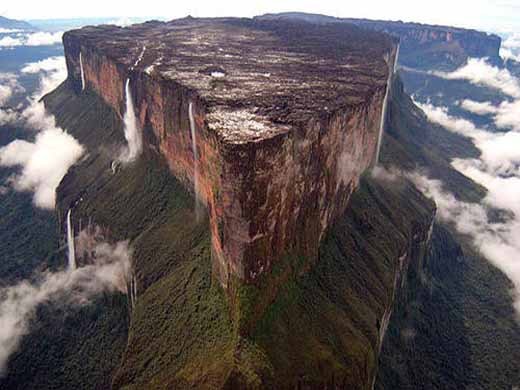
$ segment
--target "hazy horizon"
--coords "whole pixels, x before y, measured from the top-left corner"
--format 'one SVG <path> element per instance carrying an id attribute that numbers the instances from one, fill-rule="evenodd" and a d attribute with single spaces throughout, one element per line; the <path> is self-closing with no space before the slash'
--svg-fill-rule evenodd
<path id="1" fill-rule="evenodd" d="M 268 13 L 291 12 L 316 13 L 339 17 L 363 18 L 444 25 L 477 29 L 492 32 L 509 32 L 520 31 L 520 1 L 502 0 L 486 1 L 482 0 L 470 1 L 466 0 L 455 2 L 444 0 L 436 2 L 416 2 L 409 0 L 396 0 L 390 4 L 375 0 L 367 0 L 350 8 L 349 3 L 340 4 L 336 1 L 326 0 L 317 3 L 306 0 L 300 1 L 292 0 L 281 2 L 270 1 L 252 4 L 235 0 L 215 3 L 204 0 L 197 0 L 184 4 L 165 4 L 156 0 L 151 0 L 145 3 L 133 1 L 126 2 L 123 6 L 117 2 L 90 1 L 88 9 L 69 8 L 64 0 L 49 1 L 44 3 L 32 0 L 23 2 L 12 3 L 0 8 L 0 15 L 14 19 L 41 21 L 49 19 L 114 19 L 129 18 L 169 20 L 190 15 L 196 17 L 222 17 L 226 16 L 247 17 Z"/>

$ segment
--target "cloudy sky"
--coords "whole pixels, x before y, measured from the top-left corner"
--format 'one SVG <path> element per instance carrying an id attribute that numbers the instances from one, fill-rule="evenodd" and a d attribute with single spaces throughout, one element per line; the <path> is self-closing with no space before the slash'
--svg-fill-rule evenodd
<path id="1" fill-rule="evenodd" d="M 81 2 L 72 8 L 69 0 L 27 0 L 25 1 L 7 1 L 0 5 L 0 14 L 11 18 L 28 19 L 38 19 L 84 17 L 137 17 L 152 16 L 164 18 L 172 18 L 185 16 L 189 14 L 193 16 L 252 16 L 269 12 L 298 11 L 321 13 L 344 17 L 363 17 L 377 19 L 387 19 L 451 25 L 476 28 L 489 31 L 520 31 L 520 0 L 439 0 L 435 1 L 399 0 L 388 1 L 384 0 L 343 0 L 280 0 L 258 1 L 226 0 L 222 1 L 194 0 L 183 2 L 165 2 L 161 0 L 134 0 L 120 1 L 90 0 L 81 7 Z"/>

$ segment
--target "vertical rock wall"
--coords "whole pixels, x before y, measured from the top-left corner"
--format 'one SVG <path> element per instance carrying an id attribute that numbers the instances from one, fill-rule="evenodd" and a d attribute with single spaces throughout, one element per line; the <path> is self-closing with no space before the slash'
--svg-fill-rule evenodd
<path id="1" fill-rule="evenodd" d="M 92 46 L 85 45 L 73 34 L 68 33 L 63 36 L 69 78 L 77 92 L 81 94 L 81 75 L 79 57 L 81 51 L 86 87 L 100 95 L 121 117 L 124 113 L 124 81 L 129 77 L 137 115 L 142 128 L 153 133 L 144 135 L 150 147 L 158 148 L 166 160 L 173 174 L 189 188 L 193 188 L 194 164 L 188 114 L 188 104 L 193 103 L 197 134 L 199 193 L 195 195 L 207 206 L 212 234 L 214 271 L 225 286 L 231 274 L 247 282 L 254 282 L 285 254 L 316 257 L 320 240 L 330 223 L 344 211 L 362 173 L 374 163 L 385 94 L 385 87 L 377 89 L 360 104 L 347 106 L 324 115 L 317 115 L 301 125 L 294 126 L 288 131 L 259 140 L 241 143 L 224 141 L 208 127 L 205 102 L 197 93 L 174 80 L 129 67 L 116 61 Z M 396 46 L 388 56 L 388 72 L 392 73 L 396 51 Z"/>

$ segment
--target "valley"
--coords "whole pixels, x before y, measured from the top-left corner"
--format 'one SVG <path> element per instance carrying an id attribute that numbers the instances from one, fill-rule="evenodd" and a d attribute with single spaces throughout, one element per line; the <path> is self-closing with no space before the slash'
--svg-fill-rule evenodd
<path id="1" fill-rule="evenodd" d="M 125 388 L 193 388 L 510 389 L 519 385 L 520 327 L 515 306 L 515 278 L 499 260 L 489 261 L 476 243 L 490 228 L 501 234 L 514 221 L 515 209 L 490 197 L 495 189 L 461 162 L 484 161 L 490 166 L 489 149 L 467 131 L 483 130 L 495 136 L 512 131 L 503 110 L 516 101 L 515 89 L 457 76 L 458 71 L 474 60 L 505 78 L 499 37 L 475 31 L 445 27 L 288 13 L 247 18 L 186 18 L 168 22 L 152 21 L 123 28 L 112 25 L 90 26 L 63 34 L 66 77 L 43 95 L 44 110 L 83 148 L 55 189 L 55 210 L 40 210 L 30 192 L 19 192 L 8 186 L 20 171 L 15 167 L 2 167 L 1 221 L 0 278 L 5 287 L 68 268 L 71 276 L 97 266 L 105 251 L 124 244 L 125 272 L 78 305 L 51 298 L 35 308 L 30 327 L 9 359 L 0 387 L 12 389 Z M 31 52 L 24 46 L 13 49 L 2 63 L 2 72 L 17 72 L 23 65 L 63 54 L 60 44 Z M 17 79 L 26 89 L 8 103 L 22 114 L 27 107 L 26 99 L 44 84 L 36 74 L 22 72 Z M 1 143 L 4 147 L 16 139 L 35 140 L 34 132 L 23 122 L 2 124 Z M 465 108 L 468 97 L 497 108 L 483 115 Z M 477 207 L 478 215 L 471 223 L 482 223 L 485 228 L 465 229 L 459 221 Z M 499 165 L 504 179 L 516 176 L 514 156 L 510 165 Z M 83 293 L 81 284 L 64 291 Z"/>

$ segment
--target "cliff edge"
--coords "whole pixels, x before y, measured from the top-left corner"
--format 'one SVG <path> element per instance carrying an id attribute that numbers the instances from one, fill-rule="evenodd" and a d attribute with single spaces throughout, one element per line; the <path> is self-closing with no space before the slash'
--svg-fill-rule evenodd
<path id="1" fill-rule="evenodd" d="M 404 66 L 428 70 L 435 69 L 452 70 L 464 64 L 469 57 L 480 58 L 487 58 L 492 62 L 499 65 L 502 61 L 499 54 L 502 39 L 497 35 L 475 30 L 448 26 L 422 24 L 410 22 L 345 18 L 339 18 L 325 15 L 296 12 L 285 12 L 287 13 L 267 14 L 256 17 L 257 20 L 270 21 L 304 21 L 320 25 L 335 24 L 351 24 L 364 29 L 383 32 L 400 39 L 400 51 L 399 62 Z"/>
<path id="2" fill-rule="evenodd" d="M 247 283 L 255 283 L 286 255 L 316 258 L 321 238 L 332 221 L 343 213 L 362 173 L 376 161 L 387 88 L 397 55 L 397 42 L 384 34 L 364 31 L 354 26 L 316 26 L 300 22 L 282 23 L 244 19 L 186 19 L 165 23 L 153 21 L 125 28 L 113 26 L 88 27 L 65 33 L 63 38 L 69 81 L 77 93 L 93 90 L 122 118 L 125 114 L 127 95 L 131 94 L 139 127 L 143 129 L 145 146 L 159 151 L 166 159 L 171 172 L 207 207 L 211 229 L 213 268 L 222 285 L 227 286 L 232 278 Z"/>

